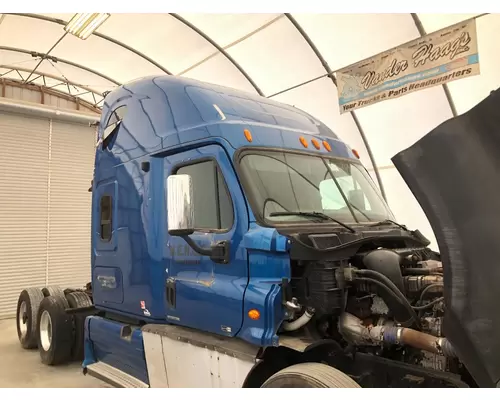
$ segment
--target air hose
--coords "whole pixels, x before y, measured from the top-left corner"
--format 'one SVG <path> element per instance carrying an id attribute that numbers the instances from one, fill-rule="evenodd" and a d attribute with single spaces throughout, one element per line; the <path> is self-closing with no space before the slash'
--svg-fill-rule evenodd
<path id="1" fill-rule="evenodd" d="M 384 301 L 390 308 L 398 322 L 405 326 L 411 326 L 413 322 L 419 329 L 420 327 L 419 318 L 415 311 L 412 307 L 408 300 L 392 281 L 382 274 L 376 271 L 368 270 L 354 270 L 355 277 L 354 281 L 370 283 L 376 285 L 384 291 L 380 295 Z"/>

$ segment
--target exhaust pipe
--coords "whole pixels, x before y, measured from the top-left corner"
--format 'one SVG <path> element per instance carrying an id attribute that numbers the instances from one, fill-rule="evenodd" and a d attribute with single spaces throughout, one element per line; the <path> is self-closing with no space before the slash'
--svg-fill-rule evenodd
<path id="1" fill-rule="evenodd" d="M 398 327 L 387 327 L 383 333 L 383 339 L 384 343 L 393 344 L 404 344 L 418 349 L 445 356 L 455 358 L 456 354 L 452 345 L 447 338 L 441 338 L 408 328 Z"/>
<path id="2" fill-rule="evenodd" d="M 445 338 L 441 338 L 412 329 L 408 328 L 391 326 L 389 323 L 372 327 L 365 326 L 360 319 L 349 313 L 342 313 L 339 323 L 339 331 L 346 340 L 355 345 L 375 345 L 379 344 L 400 345 L 407 345 L 418 349 L 453 358 L 457 357 L 454 349 L 451 343 Z"/>

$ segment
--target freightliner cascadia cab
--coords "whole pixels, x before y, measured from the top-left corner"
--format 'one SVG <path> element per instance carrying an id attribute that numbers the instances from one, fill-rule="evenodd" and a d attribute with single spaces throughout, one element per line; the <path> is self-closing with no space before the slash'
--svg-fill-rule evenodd
<path id="1" fill-rule="evenodd" d="M 445 257 L 430 249 L 427 238 L 397 222 L 372 179 L 352 149 L 315 117 L 295 108 L 248 93 L 186 79 L 164 76 L 145 78 L 120 86 L 105 98 L 96 152 L 92 197 L 92 292 L 96 313 L 85 320 L 85 371 L 138 386 L 165 387 L 358 386 L 495 386 L 500 376 L 499 346 L 493 339 L 499 320 L 484 296 L 499 279 L 489 268 L 492 260 L 485 254 L 500 247 L 482 239 L 478 223 L 487 218 L 488 198 L 498 198 L 496 161 L 491 145 L 486 152 L 488 166 L 479 168 L 488 178 L 488 195 L 477 199 L 475 173 L 470 168 L 481 163 L 469 158 L 492 139 L 485 134 L 489 128 L 496 132 L 499 128 L 477 118 L 491 117 L 491 106 L 481 104 L 457 122 L 449 121 L 393 160 L 429 215 Z M 468 223 L 456 225 L 461 205 L 446 209 L 445 203 L 452 200 L 475 205 Z M 461 148 L 470 165 L 449 154 L 456 150 L 453 134 L 461 144 L 475 144 Z M 474 245 L 458 250 L 467 237 Z M 456 182 L 450 176 L 452 169 L 462 176 Z M 497 239 L 491 224 L 487 233 Z M 451 157 L 443 165 L 443 153 Z M 468 195 L 462 197 L 461 185 Z"/>

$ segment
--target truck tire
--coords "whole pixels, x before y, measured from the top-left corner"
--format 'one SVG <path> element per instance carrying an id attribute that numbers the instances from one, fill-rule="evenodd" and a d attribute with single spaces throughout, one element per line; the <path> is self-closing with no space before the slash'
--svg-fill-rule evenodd
<path id="1" fill-rule="evenodd" d="M 67 303 L 66 299 L 63 299 L 58 296 L 48 296 L 43 299 L 38 310 L 38 322 L 37 326 L 38 336 L 38 346 L 41 359 L 44 364 L 49 365 L 57 365 L 65 363 L 71 360 L 71 351 L 74 339 L 73 328 L 73 320 L 72 316 L 66 313 Z"/>
<path id="2" fill-rule="evenodd" d="M 38 288 L 27 288 L 21 292 L 18 300 L 16 321 L 18 337 L 21 345 L 24 349 L 33 349 L 37 347 L 37 322 L 39 306 L 44 297 L 42 290 Z"/>
<path id="3" fill-rule="evenodd" d="M 286 368 L 271 376 L 262 386 L 262 388 L 361 388 L 356 382 L 344 373 L 330 366 L 319 363 L 301 363 Z"/>
<path id="4" fill-rule="evenodd" d="M 65 299 L 65 295 L 63 290 L 58 286 L 47 286 L 49 287 L 44 287 L 42 290 L 45 297 L 51 296 L 56 297 L 60 297 L 64 299 Z"/>
<path id="5" fill-rule="evenodd" d="M 82 361 L 84 357 L 84 325 L 87 314 L 76 314 L 73 316 L 74 324 L 74 340 L 72 350 L 72 356 L 73 360 L 78 361 Z M 76 291 L 67 294 L 66 297 L 70 308 L 74 309 L 83 307 L 87 307 L 92 306 L 92 302 L 87 294 L 83 292 Z"/>

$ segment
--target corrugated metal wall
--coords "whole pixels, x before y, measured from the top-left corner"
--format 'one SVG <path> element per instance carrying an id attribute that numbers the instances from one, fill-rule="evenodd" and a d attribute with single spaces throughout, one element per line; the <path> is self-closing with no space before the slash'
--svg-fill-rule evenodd
<path id="1" fill-rule="evenodd" d="M 65 286 L 83 285 L 90 281 L 90 248 L 91 194 L 87 191 L 91 184 L 94 160 L 95 140 L 95 130 L 85 126 L 72 124 L 53 120 L 52 131 L 50 169 L 50 184 L 48 253 L 48 280 L 50 284 Z"/>
<path id="2" fill-rule="evenodd" d="M 15 316 L 18 295 L 23 288 L 51 284 L 81 287 L 90 280 L 90 228 L 91 194 L 87 191 L 92 178 L 95 136 L 95 129 L 86 125 L 0 112 L 0 233 L 0 318 Z"/>

